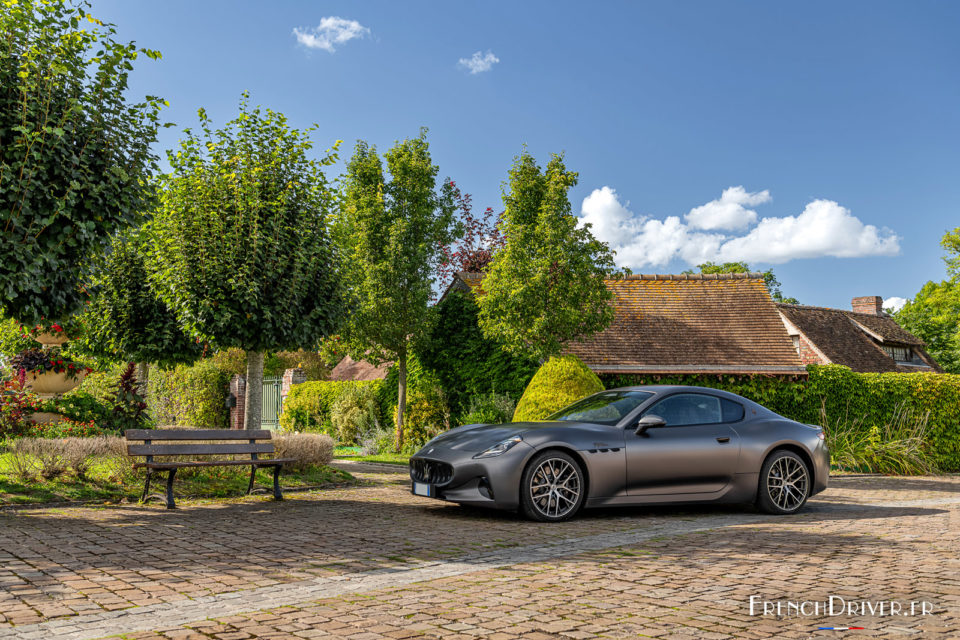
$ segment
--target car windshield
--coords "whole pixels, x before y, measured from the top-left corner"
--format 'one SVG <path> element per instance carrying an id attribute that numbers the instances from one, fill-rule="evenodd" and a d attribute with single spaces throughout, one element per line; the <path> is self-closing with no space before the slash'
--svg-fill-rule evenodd
<path id="1" fill-rule="evenodd" d="M 614 425 L 648 399 L 654 395 L 650 392 L 640 391 L 609 391 L 598 393 L 578 401 L 571 405 L 548 417 L 547 420 L 562 421 L 575 421 Z"/>

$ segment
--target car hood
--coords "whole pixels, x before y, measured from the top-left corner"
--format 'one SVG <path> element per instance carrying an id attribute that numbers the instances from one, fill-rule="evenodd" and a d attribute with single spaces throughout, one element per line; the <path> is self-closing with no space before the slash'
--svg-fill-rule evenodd
<path id="1" fill-rule="evenodd" d="M 481 452 L 502 441 L 515 435 L 540 429 L 560 427 L 568 428 L 582 425 L 575 422 L 517 422 L 504 424 L 478 424 L 461 426 L 446 432 L 431 440 L 424 449 L 431 447 L 440 447 L 467 452 Z"/>

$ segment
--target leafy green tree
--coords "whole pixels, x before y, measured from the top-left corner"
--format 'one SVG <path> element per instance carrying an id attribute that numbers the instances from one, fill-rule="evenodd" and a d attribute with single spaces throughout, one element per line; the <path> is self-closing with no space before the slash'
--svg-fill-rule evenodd
<path id="1" fill-rule="evenodd" d="M 746 262 L 727 262 L 718 264 L 711 262 L 706 262 L 697 266 L 698 272 L 705 274 L 744 273 L 749 273 L 753 271 Z M 790 304 L 799 304 L 799 300 L 792 297 L 785 297 L 782 293 L 781 288 L 781 284 L 774 274 L 772 268 L 760 273 L 762 273 L 766 285 L 771 295 L 772 299 L 776 302 Z M 692 274 L 697 272 L 693 270 L 687 270 L 682 273 L 688 274 Z"/>
<path id="2" fill-rule="evenodd" d="M 62 320 L 80 308 L 85 297 L 80 286 L 86 260 L 108 243 L 113 233 L 136 222 L 151 200 L 150 178 L 157 161 L 150 149 L 156 137 L 162 100 L 149 96 L 143 102 L 127 103 L 128 77 L 140 53 L 156 60 L 160 53 L 114 40 L 115 28 L 88 14 L 89 5 L 60 0 L 19 2 L 5 1 L 0 12 L 0 256 L 0 304 L 5 314 L 32 326 L 41 320 Z"/>
<path id="3" fill-rule="evenodd" d="M 404 439 L 404 417 L 407 401 L 407 366 L 411 344 L 423 333 L 433 281 L 432 275 L 442 257 L 441 248 L 455 237 L 453 187 L 449 180 L 437 186 L 438 167 L 431 162 L 425 129 L 418 137 L 397 142 L 384 156 L 389 177 L 375 148 L 360 140 L 347 167 L 338 235 L 345 254 L 352 309 L 346 325 L 345 338 L 357 355 L 376 363 L 395 361 L 398 368 L 398 409 L 396 419 L 396 449 L 400 449 Z"/>
<path id="4" fill-rule="evenodd" d="M 893 315 L 899 324 L 925 342 L 929 353 L 937 360 L 944 370 L 950 373 L 960 373 L 960 227 L 945 234 L 940 244 L 948 252 L 944 258 L 948 272 L 953 277 L 940 282 L 928 281 L 914 297 Z"/>
<path id="5" fill-rule="evenodd" d="M 248 95 L 244 93 L 238 117 L 214 132 L 204 110 L 199 111 L 202 133 L 187 131 L 178 151 L 168 153 L 172 173 L 162 178 L 161 204 L 151 226 L 154 258 L 149 266 L 152 285 L 186 331 L 221 349 L 236 347 L 247 351 L 246 428 L 260 428 L 264 351 L 314 347 L 321 338 L 336 328 L 343 311 L 339 278 L 339 261 L 327 223 L 335 204 L 335 195 L 322 170 L 336 161 L 335 147 L 319 160 L 311 159 L 310 130 L 291 129 L 282 113 L 248 107 Z"/>
<path id="6" fill-rule="evenodd" d="M 553 155 L 544 172 L 529 153 L 525 151 L 513 162 L 503 198 L 506 207 L 499 224 L 507 242 L 495 255 L 482 284 L 483 293 L 479 298 L 479 322 L 484 335 L 500 343 L 509 351 L 542 360 L 561 351 L 566 343 L 602 330 L 613 321 L 612 295 L 603 280 L 614 273 L 613 256 L 607 245 L 595 239 L 587 226 L 578 228 L 567 194 L 577 182 L 577 174 L 566 169 L 561 155 Z"/>
<path id="7" fill-rule="evenodd" d="M 71 347 L 78 351 L 106 361 L 137 362 L 137 379 L 142 388 L 146 388 L 149 363 L 155 363 L 165 367 L 181 363 L 189 363 L 200 357 L 203 347 L 202 342 L 184 332 L 175 315 L 161 299 L 149 281 L 147 265 L 151 258 L 149 254 L 152 248 L 146 233 L 141 229 L 115 236 L 109 252 L 95 262 L 94 272 L 90 286 L 91 302 L 81 319 L 85 329 L 81 338 L 72 342 Z"/>

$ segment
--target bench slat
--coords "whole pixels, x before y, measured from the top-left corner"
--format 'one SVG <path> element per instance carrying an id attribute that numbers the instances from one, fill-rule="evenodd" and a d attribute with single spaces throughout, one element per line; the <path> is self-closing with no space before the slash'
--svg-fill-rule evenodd
<path id="1" fill-rule="evenodd" d="M 133 429 L 125 431 L 126 440 L 151 440 L 155 441 L 166 440 L 271 440 L 272 432 L 268 430 L 243 430 L 221 429 L 155 429 L 151 430 L 143 429 Z"/>
<path id="2" fill-rule="evenodd" d="M 252 444 L 247 443 L 243 444 L 127 444 L 127 454 L 132 456 L 195 455 L 207 455 L 257 454 L 274 453 L 275 449 L 272 443 L 264 443 Z"/>
<path id="3" fill-rule="evenodd" d="M 245 460 L 215 461 L 168 462 L 136 463 L 133 468 L 165 469 L 189 467 L 230 466 L 249 466 L 266 467 L 295 462 L 295 459 L 288 459 Z"/>

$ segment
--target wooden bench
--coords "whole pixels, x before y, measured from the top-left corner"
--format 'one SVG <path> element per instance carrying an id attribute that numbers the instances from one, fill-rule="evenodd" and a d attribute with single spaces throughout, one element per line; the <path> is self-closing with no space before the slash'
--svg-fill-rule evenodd
<path id="1" fill-rule="evenodd" d="M 147 501 L 152 475 L 158 471 L 167 471 L 166 506 L 170 509 L 176 508 L 172 487 L 177 469 L 186 468 L 224 466 L 251 466 L 251 472 L 247 493 L 253 492 L 256 470 L 261 467 L 273 467 L 273 492 L 275 500 L 283 500 L 279 482 L 279 475 L 283 464 L 294 462 L 294 459 L 259 459 L 259 455 L 276 453 L 269 430 L 177 429 L 158 429 L 154 430 L 125 430 L 128 455 L 132 457 L 144 456 L 146 461 L 133 464 L 134 468 L 146 468 L 147 474 L 141 502 Z M 199 457 L 216 455 L 249 455 L 249 459 L 172 461 L 156 461 L 155 457 L 180 456 Z"/>

